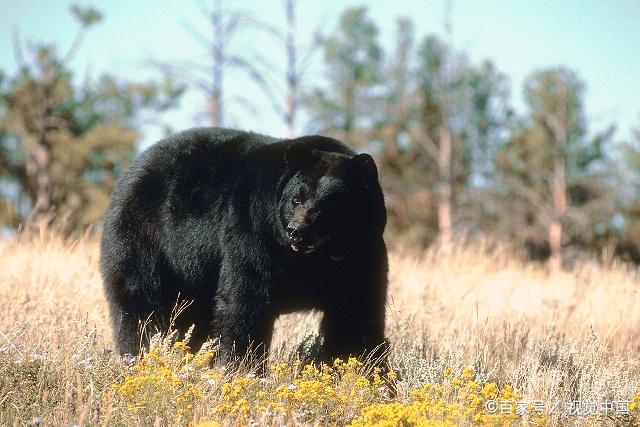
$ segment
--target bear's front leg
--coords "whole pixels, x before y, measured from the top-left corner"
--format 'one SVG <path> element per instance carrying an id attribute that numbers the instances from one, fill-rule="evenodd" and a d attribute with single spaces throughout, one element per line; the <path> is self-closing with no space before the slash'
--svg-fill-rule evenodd
<path id="1" fill-rule="evenodd" d="M 222 363 L 232 363 L 243 359 L 254 362 L 258 362 L 262 370 L 264 370 L 272 335 L 275 318 L 270 311 L 270 299 L 269 284 L 262 271 L 256 269 L 255 265 L 237 260 L 233 264 L 223 266 L 214 303 L 214 311 L 213 322 L 211 326 L 211 336 L 220 338 L 219 359 Z"/>
<path id="2" fill-rule="evenodd" d="M 321 326 L 321 331 L 325 339 L 324 354 L 327 361 L 337 357 L 345 359 L 349 357 L 369 357 L 374 360 L 382 358 L 389 346 L 384 336 L 387 283 L 387 263 L 384 243 L 380 241 L 379 245 L 370 245 L 371 251 L 344 261 L 337 271 L 333 281 L 329 286 L 331 290 L 324 303 L 324 314 Z"/>
<path id="3" fill-rule="evenodd" d="M 335 304 L 324 310 L 323 318 L 321 324 L 321 332 L 324 337 L 323 359 L 328 362 L 332 362 L 336 357 L 345 360 L 349 357 L 356 357 L 360 359 L 370 357 L 375 360 L 387 347 L 387 343 L 384 337 L 384 303 L 361 299 L 343 299 L 343 296 L 337 296 Z"/>

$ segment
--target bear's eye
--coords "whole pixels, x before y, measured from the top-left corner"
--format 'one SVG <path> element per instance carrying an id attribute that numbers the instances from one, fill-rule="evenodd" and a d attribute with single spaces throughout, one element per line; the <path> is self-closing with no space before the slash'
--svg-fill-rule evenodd
<path id="1" fill-rule="evenodd" d="M 292 204 L 295 206 L 299 205 L 301 202 L 301 198 L 298 196 L 294 196 L 292 199 Z"/>

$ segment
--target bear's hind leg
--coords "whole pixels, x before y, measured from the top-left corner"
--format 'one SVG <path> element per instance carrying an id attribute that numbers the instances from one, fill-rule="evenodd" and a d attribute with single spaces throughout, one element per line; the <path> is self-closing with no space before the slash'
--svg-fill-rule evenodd
<path id="1" fill-rule="evenodd" d="M 140 323 L 136 316 L 116 308 L 112 312 L 111 317 L 113 329 L 112 329 L 118 352 L 121 355 L 129 354 L 134 356 L 139 354 L 144 343 L 142 341 L 142 337 Z"/>

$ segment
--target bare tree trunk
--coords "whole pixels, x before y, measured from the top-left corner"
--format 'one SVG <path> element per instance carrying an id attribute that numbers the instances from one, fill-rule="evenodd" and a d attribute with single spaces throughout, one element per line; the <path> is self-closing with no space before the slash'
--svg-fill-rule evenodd
<path id="1" fill-rule="evenodd" d="M 50 152 L 44 144 L 38 144 L 35 152 L 33 153 L 35 162 L 37 169 L 37 174 L 35 178 L 36 189 L 35 202 L 33 209 L 33 215 L 36 220 L 40 220 L 50 214 L 53 206 L 52 199 L 52 180 L 49 172 Z"/>
<path id="2" fill-rule="evenodd" d="M 453 47 L 452 32 L 452 23 L 451 19 L 452 11 L 452 0 L 445 0 L 445 5 L 444 28 L 447 40 L 447 49 L 444 60 L 444 74 L 446 90 L 442 99 L 442 117 L 440 127 L 438 158 L 439 184 L 438 185 L 438 219 L 439 235 L 441 243 L 444 247 L 448 247 L 452 241 L 453 212 L 452 214 L 453 196 L 452 171 L 452 158 L 453 144 L 449 119 L 450 89 L 450 75 L 453 71 L 453 65 L 450 51 Z"/>
<path id="3" fill-rule="evenodd" d="M 246 28 L 254 28 L 273 34 L 273 27 L 265 23 L 261 23 L 245 12 L 223 8 L 222 0 L 211 0 L 210 7 L 202 7 L 202 12 L 209 23 L 213 38 L 204 35 L 194 26 L 187 24 L 186 28 L 200 45 L 204 47 L 209 54 L 211 63 L 204 66 L 198 61 L 189 61 L 181 63 L 167 64 L 158 63 L 160 68 L 171 74 L 175 78 L 184 82 L 202 92 L 206 98 L 207 106 L 207 112 L 210 124 L 215 127 L 226 126 L 225 116 L 226 105 L 224 81 L 225 74 L 229 68 L 233 68 L 253 80 L 273 103 L 272 89 L 270 85 L 271 81 L 265 77 L 264 70 L 257 66 L 255 61 L 231 48 L 232 40 L 235 34 Z M 284 115 L 283 109 L 279 108 L 277 113 Z"/>
<path id="4" fill-rule="evenodd" d="M 32 210 L 32 216 L 35 222 L 47 220 L 53 209 L 53 189 L 50 171 L 51 151 L 51 147 L 47 139 L 47 131 L 52 113 L 54 102 L 52 98 L 52 93 L 57 80 L 56 75 L 57 70 L 53 66 L 49 65 L 47 69 L 43 74 L 42 85 L 42 110 L 38 122 L 38 135 L 29 146 L 29 155 L 31 159 L 33 167 L 32 171 L 33 175 L 31 179 L 34 184 L 34 204 Z"/>
<path id="5" fill-rule="evenodd" d="M 562 220 L 566 212 L 567 206 L 566 173 L 566 166 L 564 158 L 559 158 L 554 161 L 554 170 L 551 188 L 553 201 L 553 217 L 549 226 L 549 236 L 548 236 L 551 255 L 549 259 L 549 266 L 554 269 L 560 268 L 562 264 L 562 237 L 563 231 Z"/>
<path id="6" fill-rule="evenodd" d="M 355 117 L 355 100 L 354 87 L 347 83 L 344 88 L 345 105 L 344 122 L 343 128 L 344 136 L 344 141 L 349 145 L 355 145 L 353 139 L 353 132 Z"/>
<path id="7" fill-rule="evenodd" d="M 38 221 L 45 218 L 52 208 L 51 178 L 49 173 L 50 151 L 46 144 L 46 137 L 41 128 L 40 135 L 37 137 L 28 135 L 24 129 L 18 129 L 19 138 L 26 156 L 24 168 L 22 171 L 22 186 L 24 191 L 32 203 L 30 216 L 33 220 Z"/>
<path id="8" fill-rule="evenodd" d="M 287 136 L 292 139 L 295 135 L 295 129 L 298 100 L 298 91 L 299 79 L 297 67 L 297 57 L 295 31 L 295 5 L 294 0 L 285 0 L 286 15 L 287 27 L 285 40 L 287 61 L 286 81 L 287 83 L 286 100 L 285 121 L 287 132 Z"/>
<path id="9" fill-rule="evenodd" d="M 451 172 L 452 150 L 452 141 L 450 129 L 445 119 L 441 125 L 440 134 L 440 141 L 438 153 L 438 169 L 439 173 L 438 194 L 438 218 L 439 236 L 442 244 L 446 247 L 451 243 L 452 235 L 452 191 Z"/>
<path id="10" fill-rule="evenodd" d="M 547 124 L 552 131 L 555 153 L 555 157 L 553 161 L 553 171 L 550 184 L 553 207 L 552 218 L 549 225 L 549 234 L 548 239 L 550 250 L 549 267 L 556 270 L 562 266 L 562 244 L 563 226 L 562 222 L 567 209 L 568 202 L 566 176 L 566 148 L 568 140 L 567 130 L 568 126 L 568 111 L 569 107 L 568 102 L 568 90 L 565 84 L 560 81 L 560 105 L 558 105 L 555 117 L 547 117 Z"/>
<path id="11" fill-rule="evenodd" d="M 560 268 L 562 264 L 561 242 L 562 238 L 562 225 L 560 221 L 552 221 L 548 228 L 548 239 L 551 253 L 548 262 L 549 268 L 556 270 Z"/>
<path id="12" fill-rule="evenodd" d="M 211 22 L 214 36 L 212 48 L 212 89 L 209 95 L 208 104 L 211 125 L 215 127 L 223 126 L 224 122 L 223 105 L 223 70 L 225 58 L 224 57 L 225 31 L 223 25 L 222 9 L 221 0 L 213 0 L 213 8 L 211 16 Z"/>

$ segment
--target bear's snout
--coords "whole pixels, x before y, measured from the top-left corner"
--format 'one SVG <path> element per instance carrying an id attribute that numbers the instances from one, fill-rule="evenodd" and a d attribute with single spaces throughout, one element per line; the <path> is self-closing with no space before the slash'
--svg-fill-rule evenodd
<path id="1" fill-rule="evenodd" d="M 289 240 L 291 249 L 296 252 L 301 252 L 307 254 L 316 250 L 327 238 L 320 236 L 313 232 L 312 228 L 308 225 L 301 224 L 295 221 L 292 221 L 287 225 L 286 230 L 287 236 Z"/>
<path id="2" fill-rule="evenodd" d="M 292 242 L 293 243 L 302 243 L 302 234 L 300 230 L 297 226 L 289 225 L 286 230 L 289 238 Z"/>
<path id="3" fill-rule="evenodd" d="M 309 229 L 309 227 L 302 226 L 298 224 L 291 223 L 286 227 L 287 235 L 291 243 L 291 244 L 299 248 L 308 247 L 313 246 L 313 241 L 312 234 Z"/>

